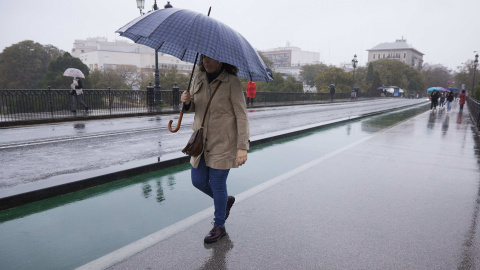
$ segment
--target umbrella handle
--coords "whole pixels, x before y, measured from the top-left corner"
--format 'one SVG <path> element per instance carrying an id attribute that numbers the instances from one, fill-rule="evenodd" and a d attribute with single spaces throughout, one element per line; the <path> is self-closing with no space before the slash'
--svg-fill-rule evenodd
<path id="1" fill-rule="evenodd" d="M 172 129 L 172 126 L 173 120 L 170 120 L 168 124 L 168 128 L 170 132 L 174 133 L 178 131 L 180 127 L 183 116 L 183 113 L 180 113 L 178 120 L 177 125 L 175 129 Z"/>

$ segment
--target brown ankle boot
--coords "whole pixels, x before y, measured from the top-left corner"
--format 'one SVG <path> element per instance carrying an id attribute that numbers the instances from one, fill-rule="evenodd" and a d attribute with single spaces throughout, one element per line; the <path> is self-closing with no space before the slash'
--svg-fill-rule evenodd
<path id="1" fill-rule="evenodd" d="M 217 242 L 220 238 L 226 235 L 226 230 L 225 228 L 221 228 L 215 225 L 214 226 L 210 232 L 208 233 L 204 239 L 204 242 L 207 243 L 213 243 Z"/>

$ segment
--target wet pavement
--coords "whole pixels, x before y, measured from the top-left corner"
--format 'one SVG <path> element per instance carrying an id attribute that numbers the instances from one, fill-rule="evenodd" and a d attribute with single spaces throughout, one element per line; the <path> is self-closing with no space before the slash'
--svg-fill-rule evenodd
<path id="1" fill-rule="evenodd" d="M 476 269 L 480 268 L 480 252 L 479 217 L 480 203 L 478 139 L 467 112 L 459 113 L 456 104 L 448 115 L 443 109 L 433 112 L 426 112 L 389 128 L 354 141 L 336 150 L 294 168 L 261 184 L 235 195 L 237 199 L 226 225 L 228 235 L 215 244 L 205 245 L 202 238 L 211 228 L 210 224 L 213 208 L 206 209 L 81 267 L 80 269 Z M 376 125 L 374 120 L 364 127 Z M 287 157 L 289 153 L 278 153 Z"/>
<path id="2" fill-rule="evenodd" d="M 159 161 L 175 160 L 184 157 L 181 151 L 191 134 L 192 114 L 184 114 L 181 129 L 176 133 L 172 133 L 167 130 L 168 121 L 173 119 L 176 125 L 175 115 L 162 115 L 154 117 L 135 117 L 115 119 L 96 120 L 37 125 L 0 129 L 0 164 L 9 164 L 0 170 L 0 199 L 7 197 L 89 179 L 96 179 L 105 175 L 150 165 L 156 166 Z M 293 130 L 300 130 L 329 123 L 343 121 L 416 104 L 425 103 L 425 100 L 415 99 L 378 99 L 363 101 L 326 104 L 257 108 L 249 109 L 251 140 L 255 141 L 284 134 Z"/>

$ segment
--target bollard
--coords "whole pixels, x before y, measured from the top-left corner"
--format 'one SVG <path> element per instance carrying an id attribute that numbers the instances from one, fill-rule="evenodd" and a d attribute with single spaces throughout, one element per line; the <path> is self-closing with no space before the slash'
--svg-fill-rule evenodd
<path id="1" fill-rule="evenodd" d="M 154 87 L 152 86 L 147 86 L 146 96 L 146 100 L 148 111 L 148 112 L 152 112 L 154 108 Z"/>
<path id="2" fill-rule="evenodd" d="M 178 110 L 180 101 L 179 92 L 179 86 L 178 88 L 177 83 L 176 81 L 172 89 L 172 105 L 174 110 Z"/>

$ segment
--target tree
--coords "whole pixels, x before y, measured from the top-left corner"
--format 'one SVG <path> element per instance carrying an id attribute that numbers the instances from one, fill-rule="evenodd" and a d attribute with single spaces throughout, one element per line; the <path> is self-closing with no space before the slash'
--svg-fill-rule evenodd
<path id="1" fill-rule="evenodd" d="M 186 75 L 181 73 L 175 68 L 169 69 L 159 69 L 159 82 L 162 89 L 167 90 L 171 90 L 176 83 L 180 90 L 186 90 L 188 86 L 190 78 L 190 75 Z M 141 81 L 140 85 L 140 89 L 144 90 L 148 86 L 150 85 L 154 86 L 155 79 L 154 74 L 154 70 L 150 71 L 142 72 L 140 81 Z"/>
<path id="2" fill-rule="evenodd" d="M 68 68 L 76 68 L 82 71 L 86 78 L 89 74 L 89 70 L 87 66 L 78 58 L 73 57 L 70 53 L 66 52 L 63 55 L 51 61 L 48 67 L 48 70 L 44 78 L 42 87 L 45 88 L 49 86 L 53 89 L 63 89 L 68 88 L 72 81 L 72 78 L 63 76 L 64 71 Z M 83 87 L 88 89 L 87 79 Z"/>
<path id="3" fill-rule="evenodd" d="M 374 71 L 378 72 L 382 85 L 389 86 L 397 86 L 406 90 L 417 91 L 424 91 L 424 82 L 423 75 L 415 68 L 408 65 L 397 60 L 391 59 L 381 59 L 376 61 L 371 62 L 373 66 Z"/>
<path id="4" fill-rule="evenodd" d="M 324 71 L 327 67 L 325 64 L 317 64 L 313 65 L 305 65 L 301 67 L 300 76 L 301 79 L 308 85 L 312 87 L 315 86 L 315 81 L 314 81 L 316 76 Z"/>
<path id="5" fill-rule="evenodd" d="M 59 51 L 50 45 L 45 46 L 30 40 L 25 40 L 4 49 L 0 56 L 0 88 L 7 89 L 35 89 L 43 87 L 43 79 L 48 70 L 48 66 L 52 59 Z"/>
<path id="6" fill-rule="evenodd" d="M 448 82 L 452 82 L 454 77 L 448 69 L 442 65 L 438 64 L 439 65 L 433 65 L 425 64 L 423 67 L 422 71 L 427 87 L 441 86 L 445 88 L 449 87 Z"/>
<path id="7" fill-rule="evenodd" d="M 368 84 L 372 84 L 373 82 L 374 75 L 374 71 L 373 66 L 371 61 L 368 65 L 368 68 L 366 78 L 366 83 Z"/>
<path id="8" fill-rule="evenodd" d="M 464 84 L 466 89 L 470 89 L 472 87 L 473 77 L 473 71 L 474 73 L 473 66 L 473 60 L 468 60 L 461 66 L 457 67 L 458 71 L 454 73 L 455 82 L 459 89 L 460 87 L 461 89 L 461 85 Z M 477 74 L 476 81 L 478 81 L 478 71 Z"/>
<path id="9" fill-rule="evenodd" d="M 343 70 L 343 69 L 332 66 L 328 66 L 323 72 L 316 76 L 314 80 L 317 87 L 317 92 L 329 93 L 329 85 L 333 83 L 336 87 L 336 92 L 347 92 L 351 91 L 351 87 L 352 79 L 351 75 Z"/>
<path id="10" fill-rule="evenodd" d="M 86 81 L 88 81 L 89 88 L 94 89 L 109 89 L 107 88 L 115 89 L 119 89 L 130 90 L 131 86 L 125 82 L 124 78 L 115 70 L 111 69 L 104 70 L 102 71 L 97 69 L 91 72 L 90 75 Z"/>

